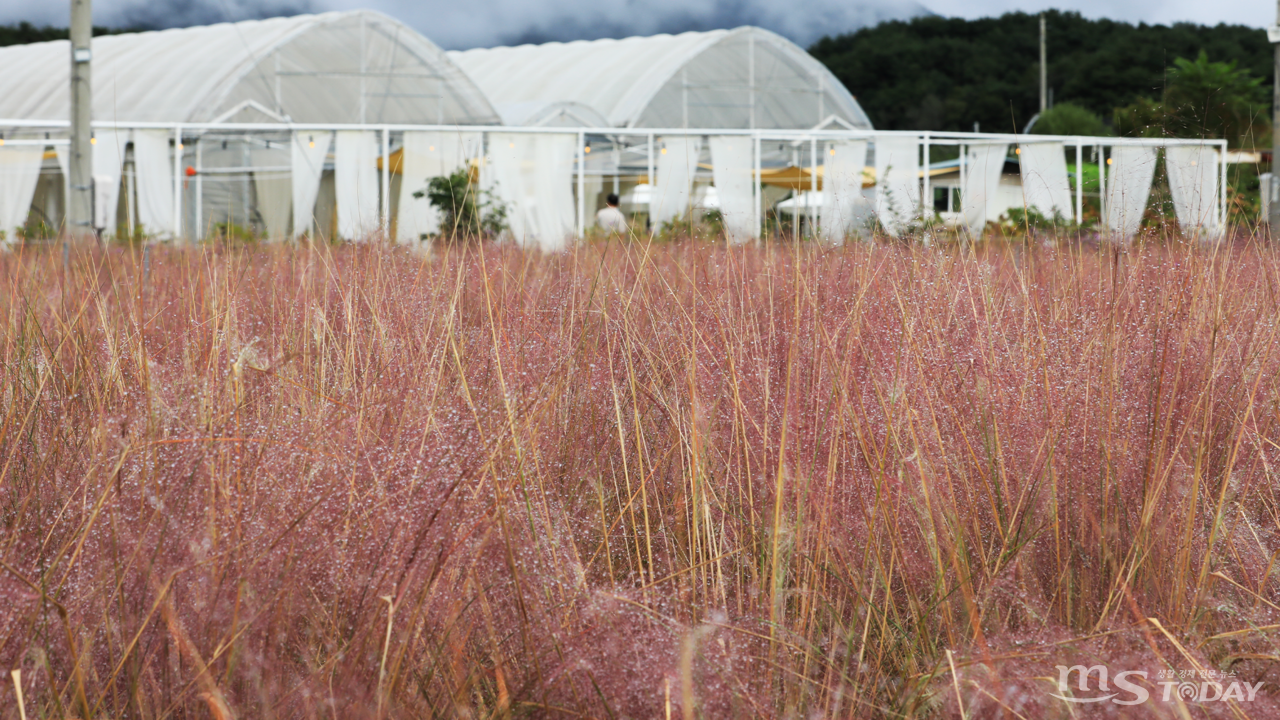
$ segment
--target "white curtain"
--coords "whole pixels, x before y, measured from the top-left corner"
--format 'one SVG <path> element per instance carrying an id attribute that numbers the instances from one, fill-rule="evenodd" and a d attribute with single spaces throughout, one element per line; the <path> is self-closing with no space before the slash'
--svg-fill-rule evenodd
<path id="1" fill-rule="evenodd" d="M 882 135 L 875 138 L 876 173 L 876 214 L 886 231 L 896 237 L 919 215 L 920 193 L 920 144 L 916 138 Z"/>
<path id="2" fill-rule="evenodd" d="M 822 203 L 820 211 L 820 227 L 822 238 L 831 243 L 840 243 L 850 234 L 858 230 L 858 226 L 865 216 L 864 197 L 862 193 L 863 173 L 866 161 L 867 141 L 858 140 L 828 143 L 823 180 Z"/>
<path id="3" fill-rule="evenodd" d="M 1205 144 L 1173 146 L 1166 148 L 1166 161 L 1171 197 L 1179 224 L 1185 234 L 1215 235 L 1218 224 L 1218 153 L 1215 147 Z"/>
<path id="4" fill-rule="evenodd" d="M 660 229 L 662 223 L 683 215 L 689 210 L 693 180 L 696 173 L 701 146 L 701 138 L 688 136 L 660 137 L 656 163 L 657 181 L 650 204 L 650 219 L 654 229 Z"/>
<path id="5" fill-rule="evenodd" d="M 1126 239 L 1133 236 L 1139 229 L 1149 196 L 1157 158 L 1157 148 L 1148 146 L 1113 146 L 1111 152 L 1111 164 L 1107 169 L 1105 208 L 1106 224 L 1114 232 Z"/>
<path id="6" fill-rule="evenodd" d="M 172 238 L 174 225 L 174 195 L 172 159 L 170 150 L 171 130 L 135 130 L 133 135 L 138 221 L 147 237 Z"/>
<path id="7" fill-rule="evenodd" d="M 92 156 L 94 179 L 94 226 L 103 230 L 103 235 L 109 237 L 114 236 L 117 228 L 117 213 L 125 147 L 130 140 L 129 131 L 97 130 L 94 134 L 95 141 L 92 147 Z"/>
<path id="8" fill-rule="evenodd" d="M 1008 144 L 982 144 L 969 146 L 965 164 L 965 178 L 962 205 L 965 223 L 971 233 L 975 235 L 981 234 L 987 222 L 997 217 L 1002 209 L 998 208 L 997 193 L 1008 148 Z"/>
<path id="9" fill-rule="evenodd" d="M 43 159 L 44 147 L 39 145 L 0 145 L 0 229 L 3 233 L 3 243 L 12 244 L 18 242 L 17 231 L 25 224 L 34 195 Z"/>
<path id="10" fill-rule="evenodd" d="M 1020 147 L 1020 170 L 1025 202 L 1028 208 L 1038 212 L 1049 220 L 1054 220 L 1056 215 L 1069 222 L 1074 216 L 1065 155 L 1065 146 L 1062 142 L 1023 143 Z"/>
<path id="11" fill-rule="evenodd" d="M 440 215 L 426 197 L 414 199 L 413 192 L 425 190 L 431 178 L 447 175 L 466 165 L 480 154 L 481 134 L 472 132 L 404 132 L 400 191 L 396 235 L 397 242 L 417 242 L 424 236 L 439 232 Z"/>
<path id="12" fill-rule="evenodd" d="M 745 136 L 710 136 L 709 141 L 713 170 L 713 177 L 725 229 L 730 242 L 740 243 L 757 237 L 758 224 L 755 216 L 753 187 L 754 183 L 753 138 Z"/>
<path id="13" fill-rule="evenodd" d="M 335 141 L 335 187 L 338 221 L 337 233 L 340 238 L 352 241 L 362 241 L 379 228 L 379 187 L 377 161 L 379 156 L 379 144 L 377 132 L 372 131 L 337 131 Z"/>
<path id="14" fill-rule="evenodd" d="M 508 224 L 512 235 L 518 244 L 536 246 L 546 251 L 562 250 L 575 228 L 573 176 L 577 147 L 577 134 L 559 134 L 491 133 L 489 137 L 489 161 L 484 170 L 482 183 L 494 193 L 506 207 Z"/>
<path id="15" fill-rule="evenodd" d="M 292 182 L 289 170 L 292 151 L 276 141 L 264 147 L 254 146 L 250 151 L 250 160 L 253 167 L 253 181 L 255 190 L 257 212 L 264 225 L 267 238 L 271 240 L 287 239 L 292 199 Z"/>
<path id="16" fill-rule="evenodd" d="M 292 198 L 293 220 L 293 236 L 298 237 L 313 230 L 314 222 L 314 210 L 323 172 L 325 162 L 332 140 L 332 132 L 296 132 L 293 137 L 291 153 Z"/>

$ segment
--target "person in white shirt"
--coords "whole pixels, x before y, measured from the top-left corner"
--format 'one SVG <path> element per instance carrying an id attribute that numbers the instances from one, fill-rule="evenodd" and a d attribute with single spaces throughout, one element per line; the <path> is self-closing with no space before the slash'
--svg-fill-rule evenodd
<path id="1" fill-rule="evenodd" d="M 627 221 L 625 215 L 618 209 L 619 201 L 618 195 L 611 193 L 606 197 L 606 207 L 598 211 L 596 217 L 596 225 L 607 232 L 614 233 L 625 233 L 627 229 Z"/>

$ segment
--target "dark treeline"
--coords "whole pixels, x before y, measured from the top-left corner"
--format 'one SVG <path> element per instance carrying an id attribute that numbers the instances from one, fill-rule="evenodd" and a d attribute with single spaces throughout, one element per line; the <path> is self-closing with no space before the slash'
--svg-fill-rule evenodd
<path id="1" fill-rule="evenodd" d="M 6 25 L 0 25 L 0 46 L 18 45 L 69 39 L 69 29 L 49 26 L 36 26 L 26 21 L 14 24 Z M 97 36 L 132 32 L 137 31 L 132 29 L 116 29 L 94 26 L 92 35 Z"/>
<path id="2" fill-rule="evenodd" d="M 810 49 L 855 95 L 877 128 L 967 131 L 978 121 L 982 130 L 997 132 L 1019 131 L 1039 109 L 1039 16 L 1018 12 L 995 18 L 968 20 L 933 16 L 885 23 L 840 36 L 823 38 Z M 1167 72 L 1177 58 L 1195 59 L 1203 49 L 1211 62 L 1234 61 L 1270 86 L 1273 55 L 1264 30 L 1235 25 L 1204 26 L 1187 23 L 1164 26 L 1087 19 L 1074 12 L 1048 11 L 1047 22 L 1048 83 L 1056 102 L 1070 101 L 1109 121 L 1115 108 L 1128 105 L 1142 98 L 1161 98 Z"/>

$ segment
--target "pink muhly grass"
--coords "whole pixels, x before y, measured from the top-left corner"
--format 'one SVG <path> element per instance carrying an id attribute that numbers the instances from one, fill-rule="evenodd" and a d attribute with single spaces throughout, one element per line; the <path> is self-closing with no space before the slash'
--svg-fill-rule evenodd
<path id="1" fill-rule="evenodd" d="M 894 247 L 728 249 L 697 244 L 599 245 L 552 257 L 489 244 L 421 256 L 379 245 L 336 248 L 154 248 L 147 269 L 136 249 L 78 250 L 64 269 L 60 253 L 35 250 L 0 258 L 3 381 L 0 448 L 0 660 L 21 672 L 27 717 L 409 718 L 424 717 L 944 717 L 1066 717 L 1121 713 L 1118 707 L 1068 707 L 1054 699 L 1057 665 L 1108 663 L 1119 669 L 1223 668 L 1273 689 L 1243 709 L 1256 718 L 1276 711 L 1277 594 L 1280 255 L 1252 244 L 1211 250 L 1149 245 L 1121 254 L 1079 247 L 952 250 Z M 16 694 L 6 686 L 0 717 L 18 718 Z"/>

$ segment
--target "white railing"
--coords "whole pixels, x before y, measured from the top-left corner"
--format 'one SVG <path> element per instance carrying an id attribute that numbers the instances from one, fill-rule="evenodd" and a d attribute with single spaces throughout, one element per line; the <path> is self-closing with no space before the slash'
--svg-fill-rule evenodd
<path id="1" fill-rule="evenodd" d="M 182 150 L 184 137 L 197 137 L 210 132 L 293 132 L 372 131 L 380 134 L 382 166 L 380 175 L 381 219 L 384 230 L 390 223 L 390 177 L 391 133 L 412 132 L 441 132 L 557 134 L 576 134 L 578 140 L 575 173 L 579 199 L 585 194 L 585 159 L 588 151 L 588 136 L 612 138 L 641 138 L 647 140 L 647 176 L 652 184 L 655 172 L 655 139 L 661 137 L 750 136 L 753 140 L 755 178 L 761 178 L 761 143 L 771 141 L 810 146 L 809 179 L 812 191 L 818 189 L 818 142 L 846 140 L 867 140 L 873 143 L 877 137 L 912 137 L 920 140 L 924 153 L 921 201 L 932 198 L 928 158 L 931 145 L 960 146 L 961 184 L 964 180 L 965 146 L 998 143 L 1018 145 L 1057 141 L 1076 148 L 1077 180 L 1075 190 L 1075 217 L 1083 218 L 1083 148 L 1103 149 L 1124 146 L 1168 147 L 1182 145 L 1208 145 L 1218 147 L 1220 161 L 1215 213 L 1219 229 L 1226 225 L 1227 141 L 1210 139 L 1146 138 L 931 131 L 906 131 L 834 129 L 626 128 L 601 127 L 524 127 L 493 125 L 273 123 L 192 123 L 95 121 L 91 126 L 97 129 L 129 130 L 134 129 L 171 130 L 176 150 Z M 0 119 L 0 131 L 66 131 L 70 126 L 67 120 Z M 175 237 L 182 236 L 182 153 L 174 151 L 174 215 L 171 230 Z M 2 141 L 11 144 L 58 146 L 68 143 L 64 138 L 18 138 Z M 763 214 L 760 185 L 757 181 L 752 192 L 759 236 Z M 586 232 L 586 202 L 577 202 L 576 232 L 580 237 Z M 1099 158 L 1100 185 L 1105 188 L 1105 163 Z"/>

